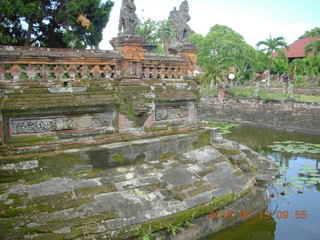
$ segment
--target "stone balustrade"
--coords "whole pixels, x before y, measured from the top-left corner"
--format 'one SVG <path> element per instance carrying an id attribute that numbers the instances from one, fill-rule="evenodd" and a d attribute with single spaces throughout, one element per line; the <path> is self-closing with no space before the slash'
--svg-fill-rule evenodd
<path id="1" fill-rule="evenodd" d="M 100 85 L 109 81 L 120 81 L 125 78 L 130 79 L 159 80 L 164 81 L 172 79 L 181 81 L 192 78 L 193 65 L 188 59 L 183 56 L 177 55 L 161 55 L 144 52 L 144 56 L 139 59 L 127 60 L 120 51 L 116 50 L 115 51 L 62 49 L 58 49 L 23 47 L 0 46 L 0 89 L 42 88 L 46 88 L 58 86 L 81 86 L 90 83 Z"/>

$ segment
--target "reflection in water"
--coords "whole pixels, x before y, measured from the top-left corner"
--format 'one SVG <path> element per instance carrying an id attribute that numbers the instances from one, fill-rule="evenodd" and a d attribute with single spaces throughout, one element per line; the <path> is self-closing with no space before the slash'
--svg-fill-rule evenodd
<path id="1" fill-rule="evenodd" d="M 277 152 L 268 147 L 276 142 L 291 141 L 299 141 L 309 143 L 320 144 L 320 136 L 306 134 L 250 127 L 239 127 L 232 129 L 232 134 L 224 135 L 228 139 L 233 140 L 245 145 L 279 163 L 280 169 L 283 169 L 281 178 L 268 185 L 268 189 L 271 195 L 275 196 L 269 203 L 268 211 L 274 213 L 273 218 L 268 220 L 257 218 L 235 226 L 220 232 L 206 239 L 209 240 L 265 240 L 281 240 L 285 239 L 296 240 L 316 240 L 320 239 L 320 216 L 318 199 L 320 199 L 320 181 L 312 183 L 309 178 L 301 174 L 301 169 L 305 169 L 302 172 L 307 169 L 317 177 L 319 167 L 320 154 L 316 154 L 304 153 L 300 154 Z M 288 217 L 284 219 L 282 214 L 277 214 L 285 211 L 288 213 Z M 301 211 L 305 212 L 307 217 L 303 219 L 301 217 Z M 280 195 L 281 191 L 286 195 Z"/>
<path id="2" fill-rule="evenodd" d="M 207 240 L 274 240 L 275 238 L 276 223 L 274 219 L 273 218 L 267 219 L 262 219 L 259 217 L 252 219 L 241 224 L 241 227 L 237 226 L 232 227 L 215 235 L 210 238 L 207 238 Z"/>

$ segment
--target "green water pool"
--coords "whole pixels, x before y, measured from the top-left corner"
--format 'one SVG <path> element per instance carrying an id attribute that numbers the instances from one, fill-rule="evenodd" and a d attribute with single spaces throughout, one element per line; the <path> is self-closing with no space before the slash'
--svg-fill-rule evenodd
<path id="1" fill-rule="evenodd" d="M 290 149 L 286 152 L 275 151 L 269 146 L 287 141 L 306 143 L 313 144 L 320 144 L 320 136 L 307 134 L 240 126 L 242 127 L 233 128 L 231 134 L 225 135 L 225 138 L 237 141 L 248 146 L 261 154 L 270 158 L 279 163 L 281 172 L 281 177 L 275 180 L 268 185 L 268 193 L 271 197 L 267 211 L 267 215 L 261 215 L 208 237 L 206 240 L 310 240 L 320 240 L 320 170 L 320 153 L 295 153 Z"/>

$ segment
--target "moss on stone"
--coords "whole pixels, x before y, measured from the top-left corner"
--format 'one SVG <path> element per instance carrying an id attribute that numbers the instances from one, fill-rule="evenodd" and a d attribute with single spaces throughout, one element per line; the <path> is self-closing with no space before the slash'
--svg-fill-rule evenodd
<path id="1" fill-rule="evenodd" d="M 236 195 L 233 193 L 228 193 L 223 196 L 218 198 L 214 198 L 212 199 L 213 205 L 215 209 L 218 209 L 222 208 L 232 202 L 236 199 Z"/>
<path id="2" fill-rule="evenodd" d="M 219 163 L 220 163 L 228 161 L 228 160 L 225 156 L 221 156 L 215 159 L 215 161 Z"/>
<path id="3" fill-rule="evenodd" d="M 176 155 L 176 153 L 164 153 L 160 155 L 159 160 L 163 162 L 164 162 L 170 159 Z"/>
<path id="4" fill-rule="evenodd" d="M 181 193 L 183 192 L 177 191 L 172 190 L 170 191 L 175 199 L 182 201 L 184 201 L 184 200 L 189 198 L 186 193 Z"/>
<path id="5" fill-rule="evenodd" d="M 159 127 L 157 128 L 145 128 L 145 132 L 157 132 L 164 131 L 168 130 L 168 127 Z"/>
<path id="6" fill-rule="evenodd" d="M 100 186 L 84 188 L 79 189 L 75 190 L 75 194 L 77 195 L 84 196 L 91 196 L 97 194 L 113 192 L 117 190 L 116 186 L 112 183 L 105 183 L 104 185 Z"/>
<path id="7" fill-rule="evenodd" d="M 238 169 L 239 170 L 237 170 L 234 172 L 233 173 L 234 176 L 239 176 L 243 175 L 243 171 L 242 171 Z"/>
<path id="8" fill-rule="evenodd" d="M 170 163 L 170 167 L 174 168 L 179 166 L 183 164 L 180 162 L 175 162 L 171 164 Z"/>
<path id="9" fill-rule="evenodd" d="M 55 212 L 61 210 L 68 209 L 76 207 L 83 205 L 92 201 L 93 199 L 92 197 L 89 197 L 85 198 L 69 199 L 65 201 L 59 201 L 54 203 L 48 204 L 35 205 L 31 207 L 34 210 L 36 210 L 40 212 L 46 212 L 50 213 Z"/>
<path id="10" fill-rule="evenodd" d="M 113 159 L 119 163 L 122 164 L 124 163 L 124 159 L 123 159 L 122 155 L 116 154 L 112 156 Z"/>
<path id="11" fill-rule="evenodd" d="M 206 133 L 200 134 L 200 135 L 196 141 L 192 144 L 193 148 L 196 149 L 200 148 L 204 146 L 210 145 L 210 138 L 211 140 L 210 133 L 208 132 L 204 132 Z"/>
<path id="12" fill-rule="evenodd" d="M 0 214 L 0 218 L 12 218 L 24 215 L 28 213 L 29 211 L 30 213 L 30 209 L 24 208 L 9 208 L 5 210 L 1 210 Z"/>
<path id="13" fill-rule="evenodd" d="M 186 193 L 189 198 L 196 196 L 204 192 L 209 191 L 213 189 L 214 189 L 214 187 L 210 185 L 204 185 L 197 187 L 197 188 L 187 192 L 188 193 Z"/>
<path id="14" fill-rule="evenodd" d="M 199 175 L 201 177 L 203 177 L 212 172 L 217 168 L 214 166 L 209 168 L 196 172 L 198 176 Z"/>
<path id="15" fill-rule="evenodd" d="M 33 145 L 47 143 L 54 143 L 59 141 L 57 137 L 54 135 L 43 134 L 43 135 L 24 136 L 15 136 L 10 138 L 9 144 L 12 146 L 20 146 Z"/>
<path id="16" fill-rule="evenodd" d="M 237 149 L 231 148 L 225 145 L 221 144 L 214 144 L 213 147 L 217 149 L 220 152 L 227 155 L 237 155 L 241 153 L 241 151 Z"/>
<path id="17" fill-rule="evenodd" d="M 186 185 L 176 186 L 171 189 L 170 191 L 180 192 L 187 189 L 191 188 L 195 185 L 193 184 L 188 184 Z"/>
<path id="18" fill-rule="evenodd" d="M 203 165 L 205 165 L 207 167 L 215 167 L 215 164 L 211 161 L 207 161 L 209 162 L 204 162 Z"/>

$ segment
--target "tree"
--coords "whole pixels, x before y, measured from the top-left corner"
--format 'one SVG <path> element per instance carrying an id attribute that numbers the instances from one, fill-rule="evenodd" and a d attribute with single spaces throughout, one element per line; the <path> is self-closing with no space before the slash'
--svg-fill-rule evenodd
<path id="1" fill-rule="evenodd" d="M 311 37 L 320 36 L 320 27 L 316 27 L 309 31 L 306 31 L 303 35 L 298 38 L 300 39 L 306 37 Z"/>
<path id="2" fill-rule="evenodd" d="M 259 41 L 257 44 L 258 49 L 261 46 L 265 46 L 265 48 L 263 49 L 261 49 L 261 51 L 266 52 L 269 58 L 268 71 L 267 81 L 267 85 L 270 86 L 270 74 L 272 63 L 273 57 L 272 53 L 276 51 L 279 48 L 283 48 L 283 47 L 287 48 L 288 47 L 283 37 L 280 37 L 272 38 L 270 34 L 270 37 L 267 39 L 263 41 Z"/>
<path id="3" fill-rule="evenodd" d="M 286 55 L 282 49 L 277 51 L 277 57 L 273 60 L 271 69 L 272 73 L 284 74 L 284 73 L 288 74 L 289 72 L 289 64 L 287 55 Z"/>
<path id="4" fill-rule="evenodd" d="M 194 33 L 190 34 L 190 41 L 197 46 L 197 62 L 204 71 L 202 82 L 202 84 L 209 85 L 216 82 L 226 80 L 226 75 L 232 69 L 230 68 L 236 69 L 237 81 L 242 82 L 250 78 L 257 67 L 256 63 L 257 51 L 245 42 L 242 36 L 229 27 L 221 25 L 214 25 L 206 36 Z"/>
<path id="5" fill-rule="evenodd" d="M 87 46 L 96 47 L 102 39 L 102 32 L 104 28 L 109 20 L 109 16 L 114 3 L 110 0 L 103 3 L 99 0 L 8 0 L 1 0 L 0 24 L 0 32 L 2 36 L 0 40 L 0 44 L 51 47 L 67 47 L 84 48 Z"/>
<path id="6" fill-rule="evenodd" d="M 137 33 L 147 38 L 149 44 L 153 44 L 157 46 L 155 52 L 160 53 L 166 53 L 166 46 L 169 40 L 174 38 L 174 28 L 168 20 L 156 21 L 151 19 L 147 19 L 139 24 L 136 29 Z"/>
<path id="7" fill-rule="evenodd" d="M 309 52 L 313 53 L 313 54 L 315 58 L 320 54 L 320 39 L 316 40 L 315 40 L 309 43 L 305 46 L 305 55 L 307 56 Z"/>

